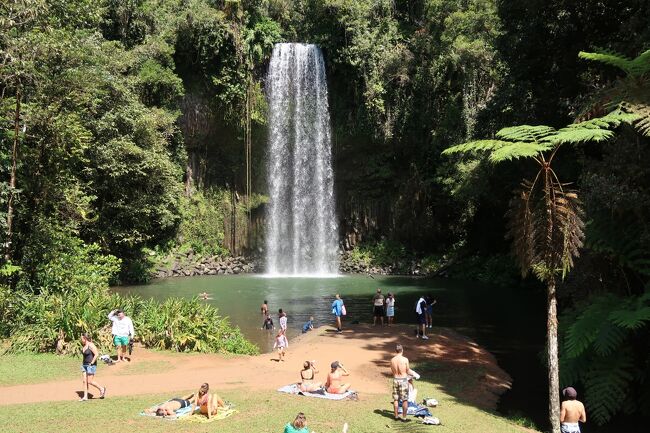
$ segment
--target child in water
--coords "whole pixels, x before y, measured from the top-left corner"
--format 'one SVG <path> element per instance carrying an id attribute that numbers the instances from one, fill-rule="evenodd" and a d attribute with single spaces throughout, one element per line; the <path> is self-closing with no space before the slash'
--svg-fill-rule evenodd
<path id="1" fill-rule="evenodd" d="M 260 310 L 261 308 L 261 314 L 263 315 L 267 315 L 268 313 L 268 304 L 267 300 L 264 300 L 263 305 L 262 303 Z"/>
<path id="2" fill-rule="evenodd" d="M 271 330 L 274 329 L 274 324 L 272 319 L 271 316 L 267 314 L 261 329 Z"/>
<path id="3" fill-rule="evenodd" d="M 280 330 L 276 336 L 276 340 L 274 345 L 274 349 L 278 348 L 277 349 L 278 353 L 278 362 L 283 361 L 284 361 L 285 349 L 288 348 L 288 341 L 285 334 L 283 330 Z"/>

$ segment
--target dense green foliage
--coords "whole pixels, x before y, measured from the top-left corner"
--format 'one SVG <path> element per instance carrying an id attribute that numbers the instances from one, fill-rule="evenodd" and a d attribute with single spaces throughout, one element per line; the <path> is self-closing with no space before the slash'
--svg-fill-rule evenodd
<path id="1" fill-rule="evenodd" d="M 505 216 L 513 195 L 538 159 L 555 153 L 553 170 L 581 199 L 573 215 L 584 215 L 584 245 L 574 262 L 560 261 L 558 268 L 576 267 L 558 287 L 562 369 L 587 362 L 599 367 L 564 376 L 563 382 L 576 384 L 600 423 L 622 408 L 607 392 L 607 382 L 626 395 L 639 396 L 647 378 L 648 321 L 642 318 L 633 329 L 612 321 L 612 311 L 633 311 L 648 290 L 650 256 L 649 81 L 650 5 L 646 0 L 557 1 L 453 0 L 19 0 L 0 3 L 0 242 L 3 248 L 0 314 L 17 320 L 46 342 L 27 341 L 25 347 L 52 349 L 61 328 L 68 343 L 84 329 L 102 326 L 104 311 L 60 312 L 80 308 L 82 298 L 106 308 L 115 301 L 149 317 L 138 326 L 152 331 L 148 344 L 184 350 L 222 350 L 207 341 L 212 332 L 221 335 L 227 325 L 196 330 L 200 343 L 171 327 L 169 339 L 160 338 L 153 304 L 118 299 L 106 292 L 107 281 L 147 280 L 152 262 L 188 248 L 208 256 L 259 248 L 264 233 L 247 227 L 263 210 L 266 115 L 264 76 L 274 42 L 301 41 L 320 44 L 325 54 L 330 98 L 339 221 L 344 244 L 353 260 L 366 266 L 405 263 L 417 256 L 428 271 L 464 276 L 502 285 L 515 284 Z M 170 324 L 194 313 L 211 319 L 216 312 L 195 305 L 170 303 L 163 308 Z M 631 348 L 603 352 L 596 336 L 616 329 L 608 346 Z M 21 331 L 7 320 L 0 322 L 2 336 Z M 608 311 L 595 310 L 605 299 L 612 302 Z M 475 153 L 469 158 L 441 154 L 446 153 Z M 647 414 L 649 405 L 637 404 L 634 409 Z M 581 329 L 584 346 L 574 346 Z M 580 242 L 571 242 L 571 259 Z"/>

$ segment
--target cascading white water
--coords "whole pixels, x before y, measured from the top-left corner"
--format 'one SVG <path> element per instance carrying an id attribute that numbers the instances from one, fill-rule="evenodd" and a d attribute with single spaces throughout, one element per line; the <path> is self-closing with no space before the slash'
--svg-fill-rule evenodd
<path id="1" fill-rule="evenodd" d="M 333 173 L 331 163 L 331 142 L 327 87 L 324 62 L 321 51 L 316 45 L 289 43 L 275 44 L 267 78 L 267 90 L 269 101 L 269 131 L 268 180 L 270 191 L 269 211 L 267 216 L 266 257 L 267 274 L 308 275 L 331 275 L 337 273 L 337 227 L 334 208 Z"/>

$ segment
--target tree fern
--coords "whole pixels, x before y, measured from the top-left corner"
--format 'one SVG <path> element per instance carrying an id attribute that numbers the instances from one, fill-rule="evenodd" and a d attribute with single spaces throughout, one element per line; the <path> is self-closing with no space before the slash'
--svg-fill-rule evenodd
<path id="1" fill-rule="evenodd" d="M 590 416 L 596 423 L 601 425 L 610 420 L 612 416 L 623 408 L 630 385 L 634 377 L 633 373 L 634 367 L 633 358 L 629 349 L 623 348 L 622 350 L 607 357 L 595 358 L 587 367 L 584 381 L 585 393 L 585 402 Z"/>
<path id="2" fill-rule="evenodd" d="M 621 110 L 635 117 L 627 121 L 633 123 L 641 134 L 650 137 L 650 49 L 644 52 L 634 59 L 628 58 L 612 51 L 604 50 L 590 53 L 586 52 L 580 52 L 579 57 L 588 60 L 594 61 L 616 67 L 626 74 L 599 93 L 593 102 L 587 106 L 585 112 L 580 118 L 590 118 L 595 113 L 599 114 L 606 110 Z"/>
<path id="3" fill-rule="evenodd" d="M 648 351 L 636 352 L 631 349 L 635 340 L 640 336 L 646 335 L 650 317 L 650 292 L 636 297 L 620 297 L 613 294 L 603 294 L 592 297 L 584 308 L 566 312 L 562 317 L 562 379 L 564 385 L 583 384 L 585 389 L 585 401 L 588 411 L 596 422 L 600 424 L 607 422 L 613 415 L 634 403 L 627 402 L 624 397 L 643 390 L 647 372 L 642 367 L 648 363 Z"/>

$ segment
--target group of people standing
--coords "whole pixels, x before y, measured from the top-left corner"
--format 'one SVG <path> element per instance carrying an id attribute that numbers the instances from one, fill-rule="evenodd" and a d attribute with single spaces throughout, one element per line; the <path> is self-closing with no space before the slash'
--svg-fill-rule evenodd
<path id="1" fill-rule="evenodd" d="M 376 294 L 373 298 L 373 325 L 377 326 L 377 320 L 379 319 L 382 326 L 384 325 L 384 317 L 387 317 L 387 325 L 390 326 L 394 323 L 395 309 L 395 298 L 393 294 L 389 292 L 385 298 L 382 293 L 381 288 L 377 288 Z"/>
<path id="2" fill-rule="evenodd" d="M 106 386 L 101 386 L 95 382 L 97 366 L 97 361 L 100 357 L 99 352 L 89 333 L 83 333 L 80 338 L 82 345 L 82 366 L 81 366 L 83 385 L 83 394 L 79 401 L 88 401 L 89 391 L 91 386 L 95 388 L 100 392 L 99 397 L 101 400 L 106 396 Z M 130 361 L 127 357 L 127 348 L 132 347 L 132 340 L 135 335 L 134 326 L 131 318 L 125 315 L 124 311 L 119 309 L 114 309 L 108 314 L 108 318 L 112 323 L 112 335 L 117 354 L 115 362 Z"/>

